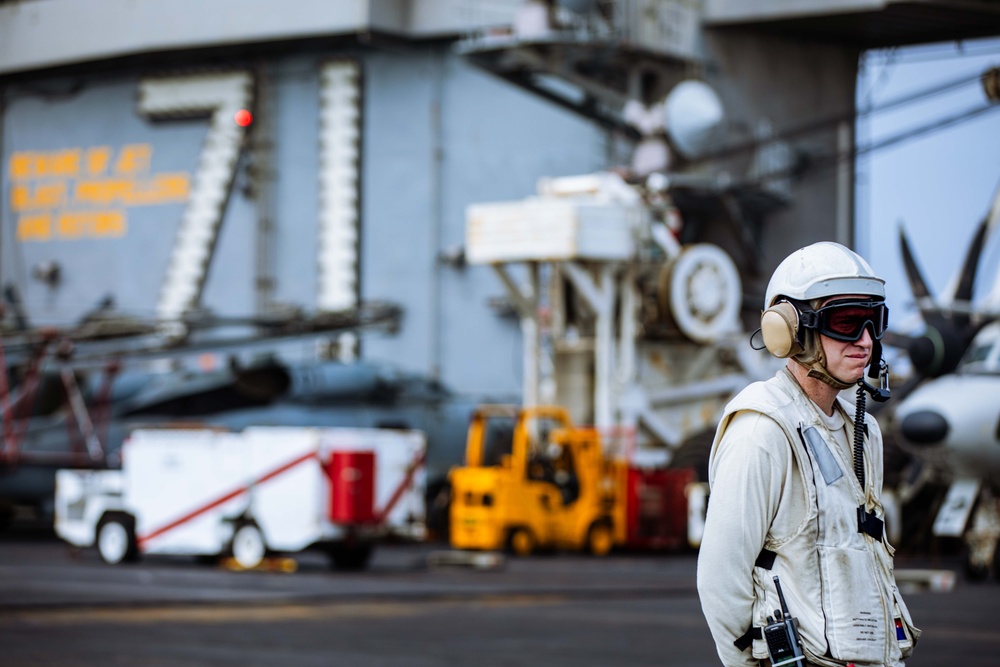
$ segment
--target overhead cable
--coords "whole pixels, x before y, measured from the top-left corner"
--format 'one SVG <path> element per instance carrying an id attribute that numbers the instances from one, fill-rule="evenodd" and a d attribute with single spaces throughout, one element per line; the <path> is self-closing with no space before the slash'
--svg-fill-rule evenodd
<path id="1" fill-rule="evenodd" d="M 810 159 L 806 168 L 811 172 L 837 166 L 843 162 L 855 160 L 859 156 L 867 155 L 899 144 L 985 115 L 992 111 L 1000 110 L 1000 104 L 992 104 L 965 110 L 959 113 L 905 131 L 841 153 L 831 154 Z M 805 170 L 799 165 L 793 165 L 786 169 L 772 172 L 752 181 L 758 183 L 795 177 Z"/>
<path id="2" fill-rule="evenodd" d="M 772 135 L 763 140 L 757 139 L 723 148 L 702 157 L 698 162 L 702 163 L 738 155 L 758 149 L 762 144 L 788 140 L 805 135 L 831 130 L 840 124 L 845 122 L 854 123 L 859 118 L 924 100 L 935 95 L 953 91 L 967 85 L 980 82 L 983 75 L 979 73 L 965 76 L 887 101 L 877 106 L 851 112 L 828 116 Z"/>

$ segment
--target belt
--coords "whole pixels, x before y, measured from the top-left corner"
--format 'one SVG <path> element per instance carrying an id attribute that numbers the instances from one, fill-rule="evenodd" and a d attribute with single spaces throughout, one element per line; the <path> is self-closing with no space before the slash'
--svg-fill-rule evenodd
<path id="1" fill-rule="evenodd" d="M 763 659 L 759 661 L 760 667 L 771 667 L 771 661 L 768 659 Z M 813 663 L 805 662 L 806 667 L 820 667 Z"/>

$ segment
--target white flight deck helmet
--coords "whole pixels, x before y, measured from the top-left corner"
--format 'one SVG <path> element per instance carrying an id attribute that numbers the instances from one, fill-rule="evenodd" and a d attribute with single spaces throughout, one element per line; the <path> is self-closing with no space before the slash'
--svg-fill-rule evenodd
<path id="1" fill-rule="evenodd" d="M 767 286 L 761 323 L 761 332 L 765 346 L 775 356 L 781 358 L 791 357 L 808 369 L 810 375 L 838 389 L 845 389 L 853 386 L 830 376 L 825 366 L 826 361 L 818 335 L 814 330 L 799 327 L 799 314 L 803 308 L 816 309 L 827 298 L 839 295 L 864 295 L 881 301 L 885 299 L 884 280 L 876 276 L 872 268 L 863 258 L 841 244 L 830 242 L 819 242 L 793 252 L 777 266 Z M 871 361 L 877 364 L 881 356 L 881 346 L 876 344 Z"/>

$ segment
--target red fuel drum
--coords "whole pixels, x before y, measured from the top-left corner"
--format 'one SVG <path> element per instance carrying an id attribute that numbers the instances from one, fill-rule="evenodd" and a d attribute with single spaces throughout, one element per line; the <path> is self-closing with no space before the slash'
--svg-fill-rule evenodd
<path id="1" fill-rule="evenodd" d="M 331 483 L 330 520 L 337 523 L 369 523 L 375 520 L 374 502 L 375 496 L 375 454 L 371 451 L 334 451 L 326 467 Z"/>

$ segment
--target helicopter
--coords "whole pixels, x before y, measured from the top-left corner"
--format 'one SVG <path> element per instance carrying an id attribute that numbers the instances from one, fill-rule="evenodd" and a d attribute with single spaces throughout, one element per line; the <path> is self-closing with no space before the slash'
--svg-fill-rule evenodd
<path id="1" fill-rule="evenodd" d="M 250 426 L 360 427 L 421 430 L 429 443 L 426 460 L 429 529 L 440 523 L 432 508 L 450 467 L 461 460 L 469 418 L 480 400 L 454 393 L 437 380 L 373 360 L 291 359 L 265 350 L 244 362 L 236 352 L 298 338 L 328 340 L 333 334 L 377 328 L 392 330 L 398 323 L 400 309 L 390 304 L 362 304 L 354 314 L 303 316 L 245 322 L 200 320 L 190 328 L 208 331 L 236 325 L 257 324 L 255 333 L 227 338 L 166 340 L 152 327 L 126 329 L 119 325 L 114 336 L 79 326 L 62 331 L 27 328 L 4 336 L 0 352 L 5 354 L 12 381 L 9 387 L 0 378 L 0 402 L 3 418 L 0 446 L 0 518 L 9 524 L 20 507 L 39 517 L 51 517 L 56 471 L 61 468 L 102 469 L 120 466 L 120 447 L 131 431 L 141 427 L 176 428 L 207 427 L 238 431 Z M 180 358 L 210 351 L 212 355 L 231 350 L 228 363 L 212 369 L 180 364 Z"/>

